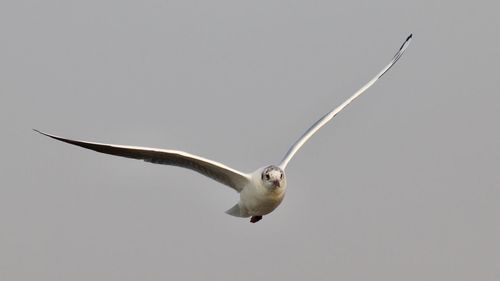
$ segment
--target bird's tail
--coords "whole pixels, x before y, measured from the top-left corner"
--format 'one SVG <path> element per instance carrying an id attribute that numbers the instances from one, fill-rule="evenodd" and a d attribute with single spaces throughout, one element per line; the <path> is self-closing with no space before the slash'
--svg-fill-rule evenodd
<path id="1" fill-rule="evenodd" d="M 236 203 L 232 208 L 228 209 L 225 213 L 229 214 L 230 215 L 238 217 L 247 217 L 249 216 L 245 216 L 242 212 L 239 203 Z"/>

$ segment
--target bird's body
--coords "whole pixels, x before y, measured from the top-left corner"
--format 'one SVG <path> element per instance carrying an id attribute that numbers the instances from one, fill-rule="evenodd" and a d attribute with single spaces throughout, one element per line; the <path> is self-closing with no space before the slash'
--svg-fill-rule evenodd
<path id="1" fill-rule="evenodd" d="M 255 223 L 278 207 L 284 198 L 287 183 L 284 171 L 290 160 L 305 142 L 318 130 L 335 116 L 350 103 L 364 92 L 389 70 L 401 56 L 409 44 L 412 35 L 410 35 L 387 66 L 343 103 L 326 114 L 311 126 L 290 148 L 279 165 L 272 165 L 257 169 L 252 173 L 244 173 L 217 162 L 181 151 L 142 147 L 108 144 L 74 140 L 60 137 L 35 130 L 40 133 L 57 140 L 106 154 L 142 160 L 152 163 L 177 166 L 193 170 L 232 188 L 240 194 L 240 201 L 225 213 L 239 217 L 251 217 L 251 222 Z"/>
<path id="2" fill-rule="evenodd" d="M 241 217 L 260 216 L 267 215 L 279 206 L 285 196 L 286 186 L 286 178 L 284 174 L 282 181 L 278 187 L 270 188 L 265 187 L 262 183 L 261 176 L 262 172 L 269 167 L 264 167 L 252 173 L 250 183 L 246 186 L 243 189 L 240 193 L 240 200 L 237 205 L 239 208 L 239 213 L 231 213 L 228 211 L 227 213 L 232 215 Z"/>

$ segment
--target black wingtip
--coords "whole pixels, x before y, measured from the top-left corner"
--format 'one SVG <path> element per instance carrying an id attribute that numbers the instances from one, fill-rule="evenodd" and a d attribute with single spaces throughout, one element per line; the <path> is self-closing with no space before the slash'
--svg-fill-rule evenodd
<path id="1" fill-rule="evenodd" d="M 407 45 L 408 42 L 412 39 L 413 35 L 411 32 L 410 35 L 409 35 L 401 46 L 399 50 L 400 51 L 403 49 L 405 45 Z"/>
<path id="2" fill-rule="evenodd" d="M 408 46 L 413 35 L 411 32 L 410 34 L 406 39 L 397 52 L 394 56 L 391 62 L 387 68 L 377 77 L 377 79 L 381 78 L 388 70 L 392 68 L 393 65 L 397 62 L 404 52 L 405 50 Z"/>
<path id="3" fill-rule="evenodd" d="M 32 130 L 42 135 L 52 138 L 57 139 L 55 136 L 48 134 L 33 128 Z"/>

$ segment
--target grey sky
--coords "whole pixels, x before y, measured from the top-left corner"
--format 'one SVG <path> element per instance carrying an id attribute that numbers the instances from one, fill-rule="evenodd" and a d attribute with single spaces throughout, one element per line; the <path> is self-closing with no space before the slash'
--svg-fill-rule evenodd
<path id="1" fill-rule="evenodd" d="M 500 21 L 494 1 L 353 1 L 101 1 L 9 0 L 0 2 L 0 123 L 2 128 L 0 206 L 0 280 L 463 280 L 500 280 L 500 239 L 500 152 L 498 70 L 500 61 L 498 31 Z M 30 131 L 36 128 L 67 137 L 113 143 L 179 149 L 213 159 L 245 172 L 280 160 L 291 144 L 320 116 L 343 101 L 386 65 L 410 31 L 414 34 L 413 42 L 401 60 L 385 77 L 320 131 L 297 154 L 287 167 L 288 189 L 283 205 L 256 225 L 222 213 L 237 201 L 238 195 L 230 189 L 191 171 L 99 154 L 50 140 Z"/>

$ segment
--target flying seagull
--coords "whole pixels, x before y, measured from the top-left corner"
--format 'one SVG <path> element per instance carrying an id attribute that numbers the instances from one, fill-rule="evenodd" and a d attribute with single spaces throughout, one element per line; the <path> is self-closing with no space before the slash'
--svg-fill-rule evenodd
<path id="1" fill-rule="evenodd" d="M 232 188 L 240 194 L 240 201 L 225 212 L 233 216 L 245 218 L 251 217 L 250 222 L 255 223 L 278 207 L 284 197 L 287 183 L 285 174 L 285 170 L 289 162 L 296 153 L 311 136 L 334 117 L 349 104 L 363 93 L 387 72 L 400 58 L 410 43 L 412 37 L 411 33 L 387 66 L 386 66 L 373 78 L 339 106 L 327 113 L 312 125 L 291 147 L 278 165 L 271 165 L 260 168 L 251 173 L 245 173 L 208 159 L 181 151 L 133 146 L 119 145 L 73 140 L 53 135 L 36 130 L 36 132 L 57 140 L 88 149 L 107 154 L 142 160 L 153 163 L 177 166 L 190 169 L 208 177 Z"/>

